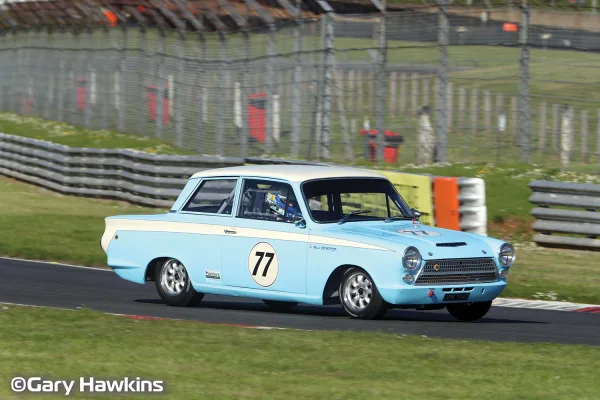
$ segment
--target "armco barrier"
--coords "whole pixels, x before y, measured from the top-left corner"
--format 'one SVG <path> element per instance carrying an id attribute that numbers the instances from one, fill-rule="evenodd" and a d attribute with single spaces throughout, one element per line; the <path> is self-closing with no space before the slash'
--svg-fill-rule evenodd
<path id="1" fill-rule="evenodd" d="M 161 207 L 170 207 L 191 175 L 205 169 L 241 165 L 245 162 L 242 158 L 226 158 L 220 157 L 157 155 L 129 150 L 73 148 L 44 141 L 4 134 L 0 134 L 0 174 L 22 180 L 66 194 L 119 199 L 138 204 Z"/>
<path id="2" fill-rule="evenodd" d="M 529 185 L 533 192 L 529 201 L 537 206 L 532 210 L 532 214 L 536 219 L 532 227 L 537 233 L 532 240 L 541 245 L 555 247 L 564 247 L 600 250 L 600 240 L 596 238 L 600 235 L 600 213 L 596 212 L 600 207 L 600 185 L 559 182 L 539 180 L 534 180 Z"/>
<path id="3" fill-rule="evenodd" d="M 34 139 L 0 133 L 0 175 L 5 175 L 65 194 L 120 199 L 136 204 L 158 207 L 170 207 L 191 175 L 205 169 L 252 164 L 279 164 L 328 165 L 295 160 L 252 158 L 226 158 L 222 157 L 158 155 L 129 150 L 74 148 Z M 388 177 L 411 206 L 417 208 L 424 213 L 422 223 L 487 235 L 487 230 L 484 180 L 475 178 L 446 178 L 387 171 L 378 171 Z M 436 188 L 436 182 L 446 181 L 445 186 Z"/>

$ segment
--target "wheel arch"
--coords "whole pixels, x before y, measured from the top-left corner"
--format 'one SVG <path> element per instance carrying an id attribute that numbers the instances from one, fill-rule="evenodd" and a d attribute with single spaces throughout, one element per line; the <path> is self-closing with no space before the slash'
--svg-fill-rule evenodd
<path id="1" fill-rule="evenodd" d="M 156 266 L 173 257 L 157 257 L 148 263 L 146 267 L 145 274 L 145 281 L 154 281 L 154 274 Z"/>
<path id="2" fill-rule="evenodd" d="M 353 264 L 344 264 L 337 267 L 332 271 L 327 280 L 324 287 L 322 295 L 324 305 L 339 304 L 339 296 L 334 296 L 339 289 L 340 282 L 345 271 L 350 268 L 358 268 L 364 271 L 364 268 L 360 266 Z"/>

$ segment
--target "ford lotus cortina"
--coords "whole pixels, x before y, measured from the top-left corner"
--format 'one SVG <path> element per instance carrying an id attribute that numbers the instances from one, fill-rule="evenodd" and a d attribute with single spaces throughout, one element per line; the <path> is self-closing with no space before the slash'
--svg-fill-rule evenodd
<path id="1" fill-rule="evenodd" d="M 515 259 L 515 252 L 511 244 L 486 236 L 423 225 L 419 222 L 420 212 L 409 207 L 390 181 L 380 174 L 359 169 L 334 167 L 278 165 L 233 167 L 202 171 L 191 177 L 168 213 L 152 215 L 115 216 L 106 218 L 101 245 L 107 256 L 108 264 L 120 278 L 141 284 L 153 280 L 160 297 L 170 306 L 186 306 L 210 294 L 257 298 L 278 311 L 290 310 L 300 303 L 319 305 L 340 304 L 352 318 L 371 319 L 380 317 L 390 308 L 430 310 L 446 308 L 451 315 L 462 321 L 478 320 L 487 313 L 493 301 L 505 288 L 508 272 Z"/>

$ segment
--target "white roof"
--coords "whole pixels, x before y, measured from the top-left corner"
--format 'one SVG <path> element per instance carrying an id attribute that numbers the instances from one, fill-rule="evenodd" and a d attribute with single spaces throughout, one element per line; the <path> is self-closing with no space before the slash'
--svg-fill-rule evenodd
<path id="1" fill-rule="evenodd" d="M 385 178 L 385 176 L 375 172 L 356 168 L 325 166 L 299 165 L 257 165 L 255 166 L 249 166 L 229 167 L 205 170 L 199 172 L 193 175 L 192 178 L 205 177 L 234 176 L 244 176 L 270 178 L 286 180 L 292 182 L 301 182 L 316 179 L 351 177 Z"/>

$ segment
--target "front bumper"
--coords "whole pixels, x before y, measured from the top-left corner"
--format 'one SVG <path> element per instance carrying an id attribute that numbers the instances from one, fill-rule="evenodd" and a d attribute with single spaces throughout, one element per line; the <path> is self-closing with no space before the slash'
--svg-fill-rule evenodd
<path id="1" fill-rule="evenodd" d="M 394 305 L 433 305 L 457 303 L 482 302 L 491 301 L 498 297 L 507 285 L 507 281 L 500 280 L 495 282 L 476 284 L 471 283 L 458 285 L 422 286 L 415 286 L 404 284 L 388 287 L 380 287 L 378 289 L 383 299 L 387 302 Z M 459 293 L 469 293 L 469 297 L 467 300 L 451 301 L 443 301 L 445 294 L 457 294 Z"/>

